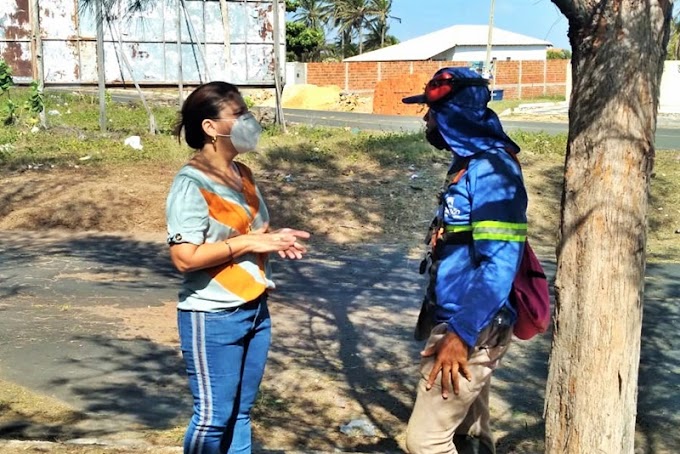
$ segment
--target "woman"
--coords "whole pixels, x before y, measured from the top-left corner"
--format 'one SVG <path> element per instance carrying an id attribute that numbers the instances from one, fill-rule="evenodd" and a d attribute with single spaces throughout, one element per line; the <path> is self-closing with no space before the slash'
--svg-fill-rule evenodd
<path id="1" fill-rule="evenodd" d="M 185 435 L 184 453 L 251 453 L 251 432 L 250 415 L 264 371 L 271 335 L 271 324 L 267 307 L 267 290 L 274 288 L 267 255 L 275 251 L 283 258 L 300 259 L 306 250 L 297 240 L 310 237 L 307 232 L 290 229 L 268 232 L 269 215 L 261 194 L 248 167 L 234 160 L 238 155 L 255 149 L 261 132 L 260 125 L 248 110 L 237 88 L 226 82 L 211 82 L 198 87 L 185 101 L 175 133 L 179 138 L 183 129 L 186 143 L 197 152 L 176 175 L 168 196 L 166 209 L 171 260 L 178 270 L 184 274 L 178 305 L 178 324 L 181 347 L 194 400 L 194 413 Z"/>

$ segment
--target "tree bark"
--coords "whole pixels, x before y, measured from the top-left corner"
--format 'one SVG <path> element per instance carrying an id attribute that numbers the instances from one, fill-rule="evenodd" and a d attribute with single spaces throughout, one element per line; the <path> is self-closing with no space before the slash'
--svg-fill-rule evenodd
<path id="1" fill-rule="evenodd" d="M 569 20 L 569 35 L 572 47 L 573 88 L 569 112 L 570 128 L 566 159 L 556 280 L 556 311 L 546 399 L 546 453 L 633 453 L 644 282 L 647 212 L 649 184 L 654 158 L 654 139 L 660 82 L 669 34 L 672 1 L 666 0 L 630 1 L 553 0 Z"/>

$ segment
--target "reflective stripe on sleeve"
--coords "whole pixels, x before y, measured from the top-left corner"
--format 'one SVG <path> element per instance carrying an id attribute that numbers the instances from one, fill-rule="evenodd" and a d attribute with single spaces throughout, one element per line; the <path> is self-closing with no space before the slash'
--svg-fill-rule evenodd
<path id="1" fill-rule="evenodd" d="M 527 235 L 527 223 L 513 223 L 497 221 L 480 221 L 472 224 L 473 236 L 473 240 L 492 240 L 518 242 L 525 242 Z"/>

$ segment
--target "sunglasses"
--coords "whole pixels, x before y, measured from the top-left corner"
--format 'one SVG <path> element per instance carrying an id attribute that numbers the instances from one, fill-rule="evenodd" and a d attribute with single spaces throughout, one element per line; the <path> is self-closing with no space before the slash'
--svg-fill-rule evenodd
<path id="1" fill-rule="evenodd" d="M 466 86 L 488 86 L 489 81 L 484 78 L 456 78 L 451 74 L 446 72 L 437 75 L 426 84 L 424 94 L 426 100 L 429 105 L 446 99 L 461 89 Z"/>

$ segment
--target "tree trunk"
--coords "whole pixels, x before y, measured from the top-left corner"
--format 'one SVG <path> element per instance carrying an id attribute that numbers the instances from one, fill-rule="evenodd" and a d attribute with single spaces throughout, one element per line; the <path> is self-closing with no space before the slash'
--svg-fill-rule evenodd
<path id="1" fill-rule="evenodd" d="M 654 139 L 660 80 L 668 41 L 672 4 L 667 0 L 594 2 L 587 0 L 574 1 L 552 0 L 569 19 L 572 50 L 573 87 L 570 109 L 570 128 L 566 159 L 556 282 L 556 312 L 546 399 L 546 453 L 633 453 L 645 264 L 646 228 L 649 183 L 654 157 Z"/>
<path id="2" fill-rule="evenodd" d="M 224 68 L 224 79 L 228 81 L 232 80 L 231 70 L 232 72 L 231 55 L 231 45 L 229 17 L 229 13 L 226 0 L 220 0 L 220 7 L 223 26 L 224 42 L 223 50 Z"/>
<path id="3" fill-rule="evenodd" d="M 98 79 L 99 113 L 99 120 L 100 130 L 103 132 L 107 130 L 106 101 L 105 72 L 104 34 L 104 7 L 100 0 L 95 0 L 96 41 L 96 55 Z"/>

